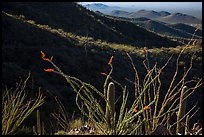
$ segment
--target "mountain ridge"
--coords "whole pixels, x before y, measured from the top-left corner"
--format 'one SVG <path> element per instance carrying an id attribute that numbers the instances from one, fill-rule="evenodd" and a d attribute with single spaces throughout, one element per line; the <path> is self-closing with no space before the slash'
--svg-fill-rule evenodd
<path id="1" fill-rule="evenodd" d="M 173 38 L 178 38 L 177 40 L 183 41 L 183 37 L 185 40 L 186 38 L 188 39 L 193 37 L 197 39 L 202 39 L 202 29 L 198 27 L 197 28 L 192 26 L 180 23 L 176 24 L 170 24 L 155 20 L 153 20 L 143 17 L 135 18 L 131 18 L 119 17 L 102 14 L 102 16 L 105 16 L 109 18 L 113 18 L 117 20 L 122 20 L 131 22 L 134 24 L 147 30 L 155 33 L 164 37 Z M 197 30 L 196 32 L 194 31 Z"/>
<path id="2" fill-rule="evenodd" d="M 159 12 L 159 11 L 158 7 L 157 9 L 153 8 L 151 9 L 150 7 L 144 8 L 146 7 L 141 7 L 133 5 L 131 6 L 112 6 L 107 4 L 101 3 L 99 4 L 104 4 L 102 5 L 109 7 L 105 9 L 107 10 L 101 10 L 101 12 L 105 13 L 106 14 L 107 14 L 114 10 L 122 10 L 130 12 L 135 12 L 142 9 L 151 10 L 155 10 Z M 199 10 L 190 12 L 190 11 L 185 9 L 185 10 L 176 9 L 172 10 L 174 9 L 170 9 L 167 11 L 165 11 L 166 9 L 161 8 L 160 14 L 164 14 L 165 15 L 170 13 L 174 13 L 178 12 L 193 16 L 195 16 L 197 18 L 202 20 L 202 13 L 201 15 L 202 10 Z M 89 4 L 88 3 L 89 7 L 88 6 L 89 10 L 95 11 L 99 10 L 100 11 L 100 6 L 99 8 L 95 7 L 92 8 L 92 5 L 94 6 L 97 3 L 93 3 L 93 4 Z M 82 6 L 86 7 L 87 4 L 82 4 Z"/>
<path id="3" fill-rule="evenodd" d="M 201 24 L 202 22 L 203 21 L 193 16 L 181 13 L 175 13 L 161 18 L 159 20 L 164 22 L 171 23 L 179 23 L 194 24 Z"/>
<path id="4" fill-rule="evenodd" d="M 172 46 L 174 47 L 180 44 L 177 42 L 171 41 L 167 39 L 150 32 L 129 22 L 123 21 L 118 21 L 101 16 L 93 12 L 87 10 L 83 7 L 74 3 L 45 3 L 40 3 L 34 2 L 36 3 L 4 3 L 3 10 L 9 13 L 23 15 L 27 18 L 33 20 L 37 23 L 42 24 L 48 24 L 50 27 L 62 29 L 67 32 L 70 32 L 80 36 L 87 36 L 92 37 L 96 40 L 99 39 L 104 40 L 108 42 L 113 42 L 123 44 L 129 44 L 142 47 L 146 44 L 150 47 L 157 46 L 155 47 L 168 46 Z M 64 13 L 59 15 L 56 11 L 57 9 L 61 9 L 57 11 Z M 125 29 L 128 26 L 129 30 Z M 146 41 L 152 41 L 150 42 L 144 42 Z M 52 5 L 51 7 L 50 9 L 50 5 Z"/>
<path id="5" fill-rule="evenodd" d="M 202 22 L 202 20 L 190 15 L 185 14 L 181 13 L 172 13 L 172 14 L 168 12 L 164 11 L 159 11 L 159 12 L 152 10 L 144 10 L 144 9 L 134 12 L 127 12 L 126 10 L 126 14 L 117 14 L 120 13 L 120 10 L 114 10 L 107 15 L 122 17 L 133 18 L 135 18 L 144 17 L 160 21 L 167 23 L 178 23 L 195 24 L 201 24 Z M 123 12 L 125 12 L 124 10 Z"/>

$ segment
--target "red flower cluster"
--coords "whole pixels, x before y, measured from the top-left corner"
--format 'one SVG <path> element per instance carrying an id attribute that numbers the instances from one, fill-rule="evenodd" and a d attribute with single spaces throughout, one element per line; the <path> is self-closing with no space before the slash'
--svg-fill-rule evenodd
<path id="1" fill-rule="evenodd" d="M 147 110 L 151 108 L 150 106 L 145 106 L 144 109 Z"/>
<path id="2" fill-rule="evenodd" d="M 134 107 L 134 111 L 136 114 L 137 110 L 136 107 Z"/>
<path id="3" fill-rule="evenodd" d="M 42 51 L 41 50 L 42 59 L 46 61 L 52 62 L 53 57 L 53 55 L 50 59 L 45 57 L 45 53 Z M 52 69 L 48 68 L 49 69 L 44 69 L 44 71 L 49 72 L 54 72 L 56 70 Z"/>
<path id="4" fill-rule="evenodd" d="M 54 72 L 54 69 L 44 69 L 44 71 L 49 72 Z"/>
<path id="5" fill-rule="evenodd" d="M 51 62 L 53 58 L 53 55 L 50 59 L 45 57 L 45 54 L 42 50 L 41 52 L 42 58 L 43 60 Z"/>

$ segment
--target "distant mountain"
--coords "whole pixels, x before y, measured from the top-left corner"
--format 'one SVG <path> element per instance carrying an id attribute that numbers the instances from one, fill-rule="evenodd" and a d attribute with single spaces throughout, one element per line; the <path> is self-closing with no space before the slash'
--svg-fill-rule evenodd
<path id="1" fill-rule="evenodd" d="M 140 10 L 136 12 L 131 12 L 128 17 L 133 18 L 144 17 L 148 18 L 153 19 L 157 18 L 161 16 L 160 13 L 157 12 L 152 10 L 151 11 L 145 10 Z"/>
<path id="2" fill-rule="evenodd" d="M 164 17 L 159 18 L 158 20 L 168 23 L 180 23 L 195 24 L 201 24 L 202 22 L 203 21 L 193 16 L 185 14 L 179 13 L 175 13 Z"/>
<path id="3" fill-rule="evenodd" d="M 140 10 L 136 12 L 129 12 L 117 10 L 113 10 L 113 11 L 109 13 L 109 15 L 121 17 L 136 18 L 144 17 L 146 18 L 153 19 L 157 18 L 161 16 L 160 13 L 157 12 L 152 10 L 153 11 L 141 10 Z"/>
<path id="4" fill-rule="evenodd" d="M 99 3 L 94 3 L 96 4 L 89 4 L 85 5 L 85 7 L 93 9 L 105 9 L 109 7 L 109 6 Z"/>
<path id="5" fill-rule="evenodd" d="M 176 13 L 172 14 L 168 12 L 164 11 L 157 12 L 152 10 L 140 10 L 136 12 L 130 12 L 115 10 L 111 12 L 110 11 L 109 15 L 114 16 L 122 17 L 133 18 L 138 18 L 143 17 L 155 20 L 161 21 L 167 23 L 178 23 L 195 24 L 201 24 L 202 22 L 203 21 L 193 16 L 185 14 L 180 13 Z"/>
<path id="6" fill-rule="evenodd" d="M 161 15 L 159 16 L 167 16 L 172 14 L 170 13 L 165 11 L 164 11 L 157 12 Z"/>
<path id="7" fill-rule="evenodd" d="M 138 26 L 143 28 L 149 31 L 154 32 L 158 34 L 162 35 L 166 37 L 171 37 L 184 38 L 192 38 L 192 36 L 196 28 L 185 24 L 180 23 L 178 24 L 170 24 L 155 20 L 152 20 L 144 17 L 136 18 L 131 18 L 119 17 L 107 15 L 104 15 L 104 16 L 115 19 L 116 20 L 128 21 L 133 23 Z M 195 38 L 199 38 L 199 40 L 202 36 L 202 30 L 198 29 L 196 33 Z"/>
<path id="8" fill-rule="evenodd" d="M 124 17 L 129 16 L 129 12 L 124 11 L 120 10 L 115 10 L 111 11 L 111 13 L 109 15 L 121 17 Z"/>
<path id="9" fill-rule="evenodd" d="M 82 6 L 90 10 L 95 11 L 99 11 L 103 13 L 107 13 L 106 14 L 111 12 L 113 10 L 119 10 L 123 8 L 115 6 L 110 6 L 100 3 L 95 3 L 91 4 L 87 4 Z"/>
<path id="10" fill-rule="evenodd" d="M 151 19 L 155 19 L 157 18 L 166 16 L 171 15 L 171 13 L 164 11 L 157 12 L 153 10 L 146 10 L 142 9 L 144 10 L 140 10 L 136 12 L 130 12 L 117 10 L 113 10 L 109 15 L 123 17 L 134 18 L 138 18 L 143 17 Z"/>

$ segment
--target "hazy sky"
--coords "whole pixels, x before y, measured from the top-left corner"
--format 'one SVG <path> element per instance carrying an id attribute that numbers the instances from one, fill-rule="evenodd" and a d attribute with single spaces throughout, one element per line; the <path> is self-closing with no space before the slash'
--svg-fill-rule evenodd
<path id="1" fill-rule="evenodd" d="M 161 9 L 168 9 L 172 10 L 174 9 L 193 10 L 202 10 L 202 2 L 83 2 L 83 6 L 85 4 L 98 3 L 102 3 L 106 5 L 113 6 L 127 7 L 128 6 L 135 7 L 140 8 L 138 7 L 144 8 Z"/>

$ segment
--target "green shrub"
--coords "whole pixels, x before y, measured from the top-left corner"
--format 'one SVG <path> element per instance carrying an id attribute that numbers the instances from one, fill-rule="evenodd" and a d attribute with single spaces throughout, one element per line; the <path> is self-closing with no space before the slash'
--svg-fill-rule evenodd
<path id="1" fill-rule="evenodd" d="M 28 100 L 25 90 L 26 84 L 30 76 L 30 72 L 29 75 L 25 81 L 23 83 L 21 82 L 17 85 L 16 89 L 8 89 L 6 88 L 3 93 L 2 102 L 2 135 L 10 135 L 15 134 L 21 125 L 22 123 L 33 111 L 44 103 L 44 98 L 40 92 L 39 93 L 37 96 L 37 98 L 33 99 L 29 98 Z"/>

